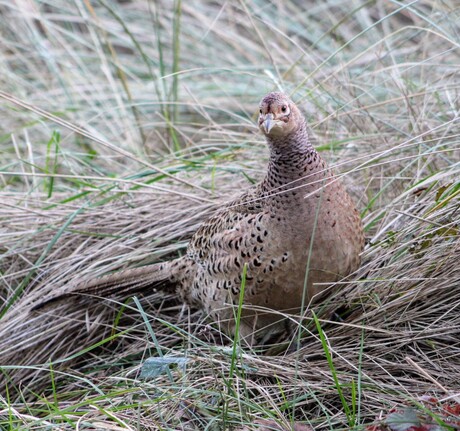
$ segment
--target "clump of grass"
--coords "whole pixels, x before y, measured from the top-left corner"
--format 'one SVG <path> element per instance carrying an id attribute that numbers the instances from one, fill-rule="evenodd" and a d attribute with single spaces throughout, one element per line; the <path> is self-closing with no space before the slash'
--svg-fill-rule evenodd
<path id="1" fill-rule="evenodd" d="M 384 410 L 426 394 L 450 397 L 458 391 L 460 322 L 459 220 L 459 45 L 454 3 L 376 1 L 341 5 L 328 1 L 309 4 L 254 2 L 132 2 L 33 2 L 0 6 L 2 31 L 1 68 L 0 205 L 0 365 L 1 369 L 0 424 L 13 429 L 40 429 L 55 425 L 68 430 L 77 426 L 176 429 L 260 428 L 255 418 L 268 419 L 286 427 L 297 421 L 309 422 L 314 428 L 361 427 Z M 158 261 L 182 253 L 192 232 L 225 200 L 262 176 L 267 153 L 253 123 L 257 104 L 262 95 L 277 88 L 288 92 L 300 104 L 319 139 L 318 148 L 342 176 L 359 204 L 369 239 L 362 267 L 312 308 L 301 323 L 292 315 L 293 326 L 301 333 L 301 349 L 275 356 L 259 351 L 228 352 L 224 346 L 231 342 L 198 312 L 185 309 L 174 296 L 153 292 L 137 303 L 78 299 L 62 302 L 38 315 L 29 312 L 32 303 L 57 289 L 69 289 L 73 283 L 111 270 Z M 179 352 L 190 359 L 185 372 L 179 368 L 150 382 L 137 379 L 140 362 L 161 350 L 163 354 Z"/>

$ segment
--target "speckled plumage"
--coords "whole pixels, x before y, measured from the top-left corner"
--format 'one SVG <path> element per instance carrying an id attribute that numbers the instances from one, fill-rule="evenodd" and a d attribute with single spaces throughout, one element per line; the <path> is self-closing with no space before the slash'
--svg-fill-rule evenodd
<path id="1" fill-rule="evenodd" d="M 185 256 L 168 262 L 130 270 L 99 278 L 77 288 L 74 293 L 88 293 L 104 297 L 113 294 L 120 296 L 152 288 L 175 288 L 182 299 L 188 304 L 201 307 L 215 319 L 228 322 L 231 331 L 233 310 L 225 304 L 238 303 L 243 267 L 247 263 L 247 275 L 244 301 L 246 305 L 252 305 L 280 311 L 299 312 L 305 285 L 307 301 L 328 285 L 355 270 L 359 265 L 364 239 L 360 217 L 347 192 L 312 146 L 305 120 L 293 102 L 282 93 L 270 93 L 261 100 L 259 126 L 266 137 L 270 152 L 270 160 L 266 176 L 259 184 L 219 210 L 199 228 L 191 240 Z M 273 314 L 258 313 L 256 318 L 251 310 L 245 313 L 243 333 L 248 334 L 276 320 Z"/>

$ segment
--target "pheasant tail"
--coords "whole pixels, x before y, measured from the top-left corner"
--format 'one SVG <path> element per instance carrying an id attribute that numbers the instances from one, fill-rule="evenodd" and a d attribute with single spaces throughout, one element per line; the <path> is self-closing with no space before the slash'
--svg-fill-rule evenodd
<path id="1" fill-rule="evenodd" d="M 33 307 L 31 311 L 40 309 L 53 302 L 58 301 L 67 297 L 77 295 L 82 295 L 97 296 L 105 298 L 114 295 L 118 297 L 123 298 L 136 293 L 141 293 L 146 290 L 150 291 L 154 289 L 163 290 L 174 290 L 177 279 L 176 269 L 178 266 L 179 259 L 171 261 L 159 263 L 142 267 L 125 270 L 110 274 L 79 284 L 74 288 L 44 300 Z"/>

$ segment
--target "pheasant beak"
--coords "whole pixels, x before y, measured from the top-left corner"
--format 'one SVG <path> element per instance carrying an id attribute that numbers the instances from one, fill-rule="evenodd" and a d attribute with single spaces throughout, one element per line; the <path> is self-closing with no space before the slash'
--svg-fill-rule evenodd
<path id="1" fill-rule="evenodd" d="M 265 117 L 264 121 L 263 122 L 263 127 L 264 129 L 266 134 L 269 134 L 271 130 L 275 124 L 275 122 L 273 119 L 273 115 L 272 113 L 268 113 Z"/>

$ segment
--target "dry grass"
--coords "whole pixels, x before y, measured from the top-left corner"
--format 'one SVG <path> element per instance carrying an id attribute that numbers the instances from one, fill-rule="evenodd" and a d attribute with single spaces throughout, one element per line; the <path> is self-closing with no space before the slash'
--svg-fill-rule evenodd
<path id="1" fill-rule="evenodd" d="M 158 2 L 158 6 L 137 0 L 121 2 L 40 2 L 32 0 L 1 6 L 1 69 L 0 204 L 0 368 L 3 373 L 0 400 L 0 425 L 14 429 L 73 429 L 78 426 L 92 429 L 227 429 L 245 424 L 256 430 L 255 418 L 308 422 L 316 429 L 359 428 L 398 403 L 412 402 L 425 393 L 445 397 L 459 396 L 460 366 L 460 182 L 460 75 L 458 11 L 452 2 L 417 1 L 405 4 L 380 0 L 369 3 L 310 2 L 307 10 L 293 2 Z M 343 176 L 360 205 L 370 242 L 361 269 L 314 309 L 320 321 L 315 322 L 310 309 L 301 325 L 292 318 L 300 348 L 283 352 L 247 350 L 233 356 L 227 339 L 198 312 L 187 310 L 172 297 L 156 293 L 124 303 L 83 299 L 58 303 L 43 314 L 28 312 L 34 301 L 77 280 L 124 267 L 158 261 L 182 252 L 191 233 L 223 201 L 263 176 L 267 152 L 252 122 L 259 97 L 276 87 L 286 90 L 302 107 L 321 142 L 319 148 Z M 138 369 L 144 358 L 163 354 L 187 356 L 187 370 L 178 369 L 152 380 L 139 380 Z M 339 309 L 342 319 L 331 316 Z"/>

